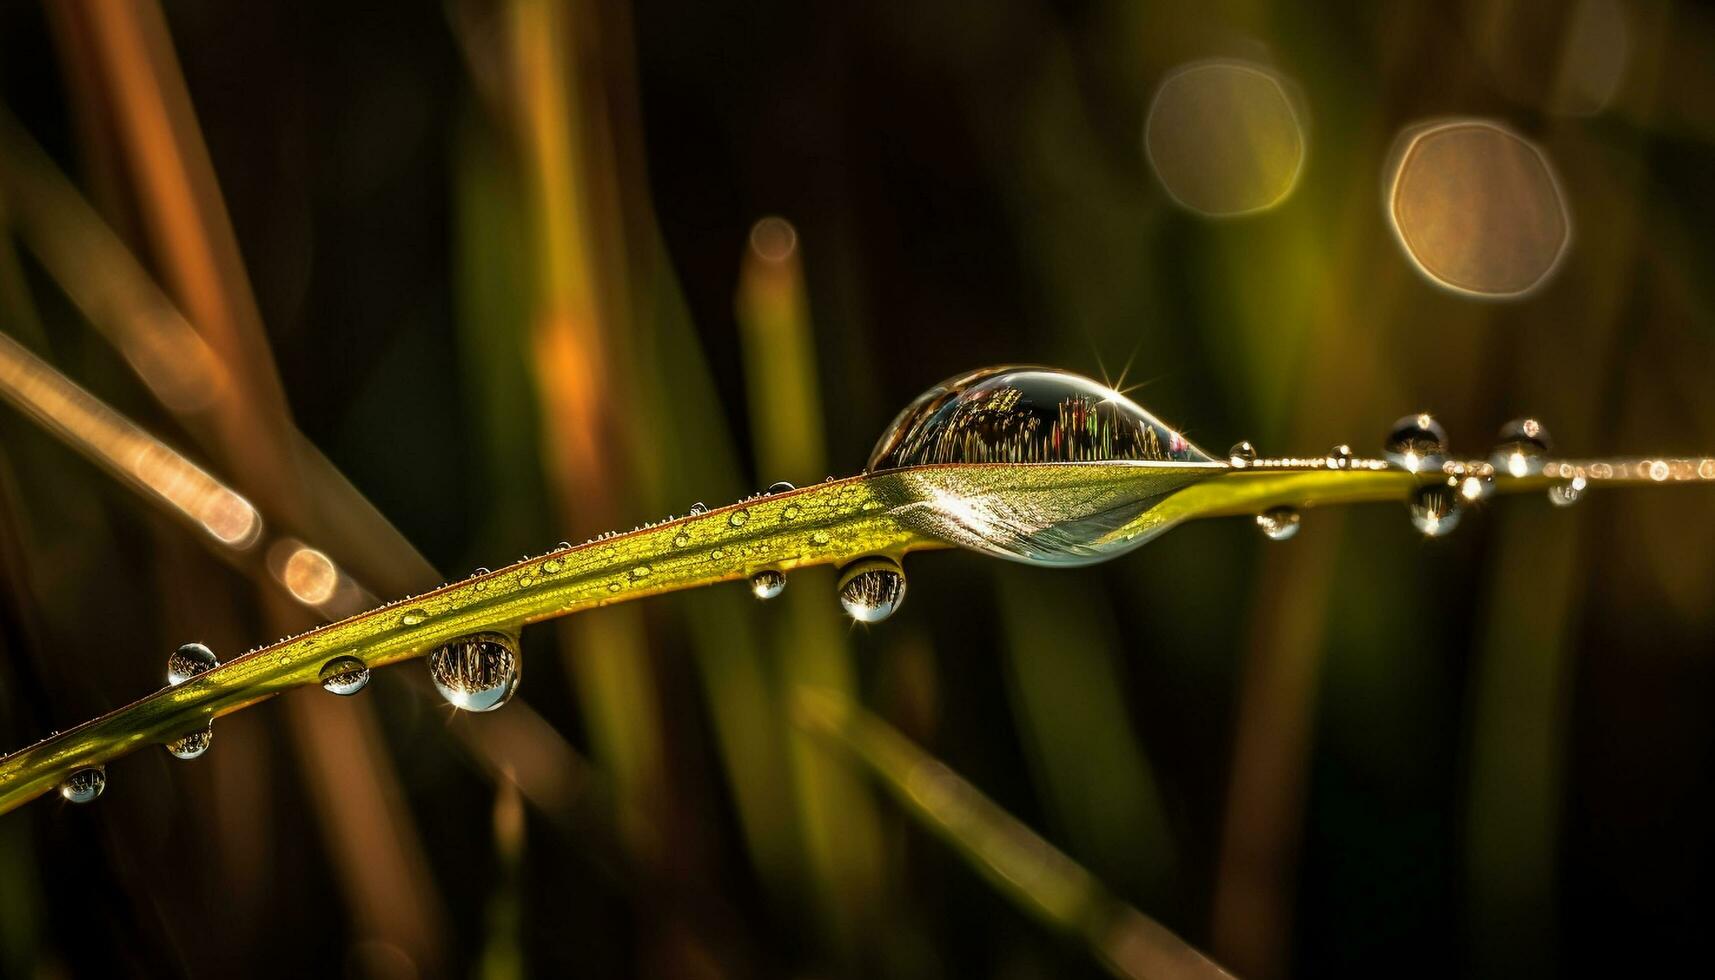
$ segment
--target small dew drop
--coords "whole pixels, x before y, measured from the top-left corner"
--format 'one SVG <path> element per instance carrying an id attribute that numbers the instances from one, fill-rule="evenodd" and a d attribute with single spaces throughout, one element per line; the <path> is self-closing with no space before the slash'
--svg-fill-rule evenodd
<path id="1" fill-rule="evenodd" d="M 60 785 L 58 790 L 63 799 L 73 803 L 82 804 L 91 802 L 101 796 L 106 786 L 106 779 L 104 767 L 96 766 L 77 770 Z"/>
<path id="2" fill-rule="evenodd" d="M 890 558 L 872 557 L 856 561 L 842 571 L 838 587 L 839 601 L 845 610 L 854 620 L 865 623 L 877 623 L 889 618 L 903 601 L 906 589 L 906 580 L 901 566 Z"/>
<path id="3" fill-rule="evenodd" d="M 698 516 L 706 513 L 708 509 L 704 502 L 699 501 L 692 504 L 688 512 L 690 516 Z"/>
<path id="4" fill-rule="evenodd" d="M 820 547 L 829 544 L 830 540 L 829 534 L 825 531 L 821 530 L 816 530 L 810 536 L 810 541 L 812 545 Z"/>
<path id="5" fill-rule="evenodd" d="M 1429 537 L 1441 537 L 1450 533 L 1457 525 L 1461 516 L 1459 496 L 1451 486 L 1441 483 L 1420 486 L 1414 493 L 1409 510 L 1412 523 L 1420 532 Z"/>
<path id="6" fill-rule="evenodd" d="M 1338 444 L 1329 451 L 1326 459 L 1327 467 L 1335 469 L 1342 469 L 1349 468 L 1355 455 L 1351 447 L 1346 444 Z"/>
<path id="7" fill-rule="evenodd" d="M 1468 473 L 1459 480 L 1459 494 L 1466 502 L 1476 502 L 1485 500 L 1493 494 L 1495 487 L 1495 477 L 1490 471 L 1480 473 Z"/>
<path id="8" fill-rule="evenodd" d="M 1283 506 L 1272 508 L 1256 515 L 1255 521 L 1260 531 L 1269 539 L 1275 541 L 1285 541 L 1296 535 L 1301 527 L 1301 514 L 1296 508 Z"/>
<path id="9" fill-rule="evenodd" d="M 548 559 L 542 563 L 541 570 L 543 574 L 555 574 L 561 571 L 563 567 L 563 563 L 556 559 Z"/>
<path id="10" fill-rule="evenodd" d="M 167 667 L 167 681 L 170 686 L 175 686 L 217 666 L 218 662 L 213 652 L 206 645 L 192 642 L 178 647 L 169 657 Z"/>
<path id="11" fill-rule="evenodd" d="M 794 503 L 785 506 L 782 511 L 782 519 L 788 521 L 796 519 L 802 511 L 798 504 Z"/>
<path id="12" fill-rule="evenodd" d="M 1234 444 L 1229 450 L 1228 462 L 1235 468 L 1244 468 L 1254 463 L 1258 457 L 1258 452 L 1252 443 L 1248 441 L 1241 441 Z"/>
<path id="13" fill-rule="evenodd" d="M 609 584 L 608 589 L 611 593 L 618 593 L 623 587 L 620 582 L 615 581 Z"/>
<path id="14" fill-rule="evenodd" d="M 759 599 L 765 600 L 775 598 L 783 592 L 786 584 L 786 577 L 782 572 L 772 569 L 768 569 L 757 572 L 751 579 L 751 587 L 754 595 Z"/>
<path id="15" fill-rule="evenodd" d="M 370 670 L 362 660 L 351 656 L 340 656 L 329 661 L 322 667 L 319 675 L 321 686 L 330 693 L 341 696 L 355 695 L 366 687 L 370 679 Z"/>
<path id="16" fill-rule="evenodd" d="M 739 509 L 733 511 L 729 516 L 728 521 L 729 525 L 734 528 L 742 527 L 748 520 L 748 511 L 744 509 Z"/>
<path id="17" fill-rule="evenodd" d="M 797 488 L 792 483 L 785 481 L 780 481 L 774 483 L 769 486 L 766 492 L 767 495 L 775 495 L 790 492 Z"/>
<path id="18" fill-rule="evenodd" d="M 1576 503 L 1580 500 L 1587 485 L 1586 479 L 1582 476 L 1575 476 L 1570 481 L 1552 486 L 1548 489 L 1547 494 L 1549 501 L 1557 507 L 1568 507 Z"/>
<path id="19" fill-rule="evenodd" d="M 651 566 L 646 565 L 640 565 L 633 568 L 630 573 L 634 579 L 640 579 L 648 577 L 652 572 Z"/>
<path id="20" fill-rule="evenodd" d="M 1497 469 L 1519 478 L 1540 475 L 1551 448 L 1552 441 L 1547 429 L 1535 418 L 1522 418 L 1511 421 L 1501 429 L 1497 444 L 1491 454 L 1490 462 Z"/>
<path id="21" fill-rule="evenodd" d="M 673 544 L 677 547 L 685 547 L 690 544 L 691 538 L 688 532 L 680 531 L 673 539 Z"/>
<path id="22" fill-rule="evenodd" d="M 420 608 L 412 608 L 401 615 L 400 619 L 400 623 L 405 626 L 414 626 L 423 623 L 428 617 L 426 612 Z"/>
<path id="23" fill-rule="evenodd" d="M 212 741 L 212 726 L 211 724 L 164 743 L 166 750 L 177 758 L 187 760 L 198 758 L 207 751 Z"/>
<path id="24" fill-rule="evenodd" d="M 1400 417 L 1391 427 L 1384 446 L 1384 456 L 1391 465 L 1413 473 L 1439 470 L 1446 460 L 1447 440 L 1443 427 L 1427 412 Z"/>
<path id="25" fill-rule="evenodd" d="M 511 637 L 495 633 L 482 633 L 466 637 L 432 652 L 426 660 L 430 676 L 440 694 L 454 707 L 477 712 L 495 710 L 507 702 L 517 688 L 520 675 L 520 665 L 515 642 Z"/>

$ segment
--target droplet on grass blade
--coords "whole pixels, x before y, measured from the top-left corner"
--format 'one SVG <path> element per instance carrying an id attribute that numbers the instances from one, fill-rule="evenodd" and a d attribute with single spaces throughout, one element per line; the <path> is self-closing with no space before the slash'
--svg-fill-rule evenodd
<path id="1" fill-rule="evenodd" d="M 752 576 L 751 587 L 754 595 L 759 599 L 765 600 L 775 598 L 783 592 L 786 584 L 786 577 L 782 572 L 772 569 L 765 569 Z"/>
<path id="2" fill-rule="evenodd" d="M 839 601 L 845 610 L 854 620 L 865 623 L 877 623 L 889 618 L 903 601 L 906 589 L 906 580 L 902 569 L 896 561 L 881 556 L 857 560 L 842 571 L 838 587 Z"/>
<path id="3" fill-rule="evenodd" d="M 190 760 L 200 757 L 207 751 L 212 741 L 212 723 L 165 743 L 166 750 L 179 759 Z"/>
<path id="4" fill-rule="evenodd" d="M 1409 509 L 1412 523 L 1420 532 L 1429 537 L 1441 537 L 1450 533 L 1457 525 L 1461 516 L 1459 497 L 1454 488 L 1444 483 L 1437 483 L 1419 487 L 1414 493 Z"/>
<path id="5" fill-rule="evenodd" d="M 89 803 L 101 796 L 105 789 L 106 779 L 104 767 L 96 766 L 83 768 L 76 771 L 59 786 L 59 794 L 67 801 L 79 804 Z"/>
<path id="6" fill-rule="evenodd" d="M 494 710 L 505 704 L 516 690 L 520 674 L 520 662 L 514 638 L 499 633 L 481 633 L 466 637 L 433 651 L 427 659 L 429 674 L 436 688 L 449 704 L 462 709 L 477 712 Z"/>
<path id="7" fill-rule="evenodd" d="M 340 656 L 329 661 L 322 667 L 319 677 L 322 688 L 335 695 L 344 696 L 355 695 L 366 687 L 370 679 L 370 670 L 362 660 L 351 656 Z"/>
<path id="8" fill-rule="evenodd" d="M 1295 508 L 1283 506 L 1269 509 L 1256 516 L 1256 523 L 1260 531 L 1269 539 L 1275 541 L 1285 541 L 1295 536 L 1301 527 L 1301 515 Z"/>
<path id="9" fill-rule="evenodd" d="M 1520 418 L 1510 422 L 1501 429 L 1496 447 L 1491 451 L 1490 462 L 1497 469 L 1519 478 L 1540 475 L 1552 445 L 1552 440 L 1545 426 L 1533 418 Z"/>
<path id="10" fill-rule="evenodd" d="M 1426 412 L 1401 417 L 1391 428 L 1384 447 L 1384 456 L 1390 464 L 1413 473 L 1439 470 L 1446 459 L 1447 441 L 1445 432 L 1440 424 Z"/>
<path id="11" fill-rule="evenodd" d="M 176 686 L 219 665 L 214 653 L 205 645 L 193 642 L 185 644 L 176 649 L 169 657 L 167 665 L 167 681 L 169 685 Z"/>

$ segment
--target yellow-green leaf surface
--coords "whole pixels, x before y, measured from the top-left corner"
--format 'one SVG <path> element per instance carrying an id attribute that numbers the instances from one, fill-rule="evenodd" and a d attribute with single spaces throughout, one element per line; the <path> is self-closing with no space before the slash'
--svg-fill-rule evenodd
<path id="1" fill-rule="evenodd" d="M 1321 460 L 1280 460 L 1237 469 L 1226 464 L 1073 463 L 928 465 L 860 476 L 767 496 L 554 551 L 262 647 L 188 680 L 0 759 L 0 812 L 8 811 L 56 786 L 78 768 L 100 765 L 141 745 L 164 742 L 228 713 L 296 686 L 317 684 L 322 665 L 336 656 L 356 656 L 372 668 L 423 655 L 462 636 L 484 631 L 514 632 L 523 625 L 602 605 L 749 577 L 765 567 L 780 570 L 959 545 L 987 550 L 982 519 L 955 526 L 946 517 L 1005 513 L 998 535 L 1052 525 L 1068 514 L 1121 511 L 1127 516 L 1099 540 L 1116 554 L 1187 519 L 1257 512 L 1272 507 L 1403 499 L 1420 483 L 1447 478 L 1442 474 L 1410 474 L 1365 459 L 1325 466 Z M 1558 480 L 1641 484 L 1715 480 L 1715 460 L 1640 460 L 1549 463 L 1541 477 L 1496 477 L 1501 492 L 1540 488 Z"/>

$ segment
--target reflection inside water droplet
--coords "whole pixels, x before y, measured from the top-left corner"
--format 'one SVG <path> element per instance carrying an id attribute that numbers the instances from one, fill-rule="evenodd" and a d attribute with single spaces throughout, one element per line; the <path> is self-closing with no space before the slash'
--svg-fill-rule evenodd
<path id="1" fill-rule="evenodd" d="M 905 594 L 906 582 L 903 571 L 897 562 L 884 557 L 873 557 L 860 560 L 849 565 L 842 571 L 838 587 L 839 600 L 846 612 L 856 621 L 867 623 L 877 623 L 890 617 L 902 602 Z"/>
<path id="2" fill-rule="evenodd" d="M 207 646 L 194 642 L 182 645 L 169 656 L 167 667 L 167 681 L 169 685 L 178 685 L 219 665 L 216 656 Z"/>
<path id="3" fill-rule="evenodd" d="M 370 670 L 362 660 L 352 656 L 340 656 L 330 660 L 322 667 L 319 675 L 321 686 L 330 693 L 342 696 L 354 695 L 365 688 L 370 679 Z"/>
<path id="4" fill-rule="evenodd" d="M 783 592 L 786 584 L 786 577 L 782 572 L 772 569 L 766 569 L 756 573 L 751 580 L 751 587 L 754 595 L 759 599 L 765 600 L 775 598 Z"/>
<path id="5" fill-rule="evenodd" d="M 515 640 L 503 634 L 483 633 L 466 637 L 433 651 L 426 660 L 433 684 L 450 705 L 476 712 L 495 710 L 512 696 L 519 682 L 520 666 Z"/>
<path id="6" fill-rule="evenodd" d="M 1329 452 L 1326 458 L 1326 462 L 1329 467 L 1340 469 L 1349 468 L 1356 455 L 1350 445 L 1340 444 L 1333 447 Z"/>
<path id="7" fill-rule="evenodd" d="M 698 516 L 706 513 L 708 509 L 703 502 L 699 501 L 692 504 L 688 512 L 690 516 Z"/>
<path id="8" fill-rule="evenodd" d="M 1535 418 L 1520 418 L 1510 422 L 1501 429 L 1496 446 L 1492 452 L 1489 461 L 1497 469 L 1518 478 L 1539 475 L 1551 449 L 1552 443 L 1548 430 Z"/>
<path id="9" fill-rule="evenodd" d="M 1229 464 L 1238 468 L 1246 467 L 1257 460 L 1258 453 L 1255 447 L 1248 441 L 1241 441 L 1236 443 L 1229 449 L 1228 460 Z"/>
<path id="10" fill-rule="evenodd" d="M 207 751 L 212 741 L 212 726 L 211 724 L 164 743 L 166 750 L 177 758 L 187 760 L 198 758 Z"/>
<path id="11" fill-rule="evenodd" d="M 58 790 L 62 798 L 70 802 L 81 804 L 92 802 L 105 792 L 106 780 L 104 767 L 96 766 L 77 770 L 60 785 Z"/>
<path id="12" fill-rule="evenodd" d="M 1290 539 L 1298 533 L 1301 523 L 1301 515 L 1295 508 L 1283 506 L 1269 509 L 1256 516 L 1256 523 L 1260 531 L 1270 540 L 1283 541 Z"/>
<path id="13" fill-rule="evenodd" d="M 1582 476 L 1575 476 L 1571 481 L 1551 486 L 1547 492 L 1548 500 L 1556 506 L 1563 507 L 1571 506 L 1580 500 L 1587 485 L 1586 479 Z"/>
<path id="14" fill-rule="evenodd" d="M 1451 486 L 1444 483 L 1437 483 L 1419 487 L 1415 492 L 1409 510 L 1412 523 L 1420 532 L 1429 537 L 1440 537 L 1449 534 L 1458 524 L 1461 514 L 1458 495 Z"/>
<path id="15" fill-rule="evenodd" d="M 937 385 L 901 413 L 878 443 L 867 466 L 872 473 L 898 472 L 898 479 L 875 487 L 878 503 L 906 525 L 957 545 L 1024 562 L 1055 565 L 1088 564 L 1124 552 L 1166 529 L 1168 523 L 1133 527 L 1133 522 L 1174 491 L 1227 468 L 1124 395 L 1090 378 L 1048 368 L 998 367 L 974 372 Z M 1055 471 L 1031 472 L 1035 467 L 967 471 L 961 464 L 1061 464 Z M 1105 466 L 1080 478 L 1078 467 Z"/>
<path id="16" fill-rule="evenodd" d="M 1399 418 L 1391 428 L 1384 446 L 1384 457 L 1392 465 L 1413 473 L 1437 470 L 1441 468 L 1446 458 L 1446 434 L 1441 425 L 1426 412 Z"/>

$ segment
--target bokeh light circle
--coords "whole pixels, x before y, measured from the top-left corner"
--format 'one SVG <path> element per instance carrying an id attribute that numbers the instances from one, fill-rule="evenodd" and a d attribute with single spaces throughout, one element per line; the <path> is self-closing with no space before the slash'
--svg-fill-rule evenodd
<path id="1" fill-rule="evenodd" d="M 1403 132 L 1396 144 L 1386 186 L 1387 217 L 1409 260 L 1432 282 L 1459 293 L 1494 298 L 1518 297 L 1530 293 L 1548 279 L 1562 260 L 1571 239 L 1571 218 L 1547 157 L 1537 146 L 1502 125 L 1483 120 L 1455 120 L 1417 126 Z"/>
<path id="2" fill-rule="evenodd" d="M 1160 85 L 1151 104 L 1145 126 L 1144 147 L 1151 166 L 1168 194 L 1181 206 L 1208 216 L 1235 216 L 1266 210 L 1282 202 L 1293 191 L 1304 163 L 1307 142 L 1303 124 L 1282 78 L 1265 68 L 1245 62 L 1215 61 L 1194 63 L 1175 70 Z"/>

